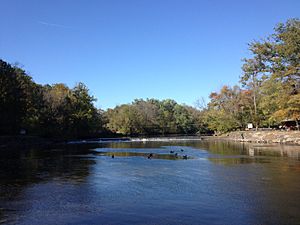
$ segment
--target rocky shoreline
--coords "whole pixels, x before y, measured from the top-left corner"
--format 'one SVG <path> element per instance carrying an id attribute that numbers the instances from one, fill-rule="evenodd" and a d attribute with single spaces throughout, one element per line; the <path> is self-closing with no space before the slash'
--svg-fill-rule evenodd
<path id="1" fill-rule="evenodd" d="M 264 143 L 271 143 L 292 144 L 299 144 L 300 146 L 300 131 L 286 131 L 273 130 L 269 131 L 238 131 L 232 132 L 222 136 L 220 137 L 229 140 L 243 142 Z"/>

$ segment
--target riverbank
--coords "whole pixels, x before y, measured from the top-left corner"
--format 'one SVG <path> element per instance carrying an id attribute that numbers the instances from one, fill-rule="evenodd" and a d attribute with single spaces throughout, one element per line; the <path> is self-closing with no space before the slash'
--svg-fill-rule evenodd
<path id="1" fill-rule="evenodd" d="M 54 138 L 46 138 L 35 136 L 20 135 L 16 136 L 0 136 L 0 149 L 18 148 L 27 149 L 25 148 L 39 147 L 46 148 L 51 147 L 51 148 L 55 147 L 59 147 L 68 145 L 77 144 L 75 145 L 82 144 L 95 144 L 111 142 L 122 142 L 131 141 L 131 138 L 123 137 L 106 137 L 98 138 L 76 139 Z"/>
<path id="2" fill-rule="evenodd" d="M 17 136 L 0 136 L 0 149 L 11 148 L 18 148 L 23 147 L 21 148 L 36 147 L 42 147 L 53 146 L 55 145 L 64 143 L 65 141 L 61 139 L 48 138 L 44 138 L 36 136 L 19 135 Z"/>
<path id="3" fill-rule="evenodd" d="M 219 136 L 222 138 L 229 140 L 243 142 L 264 143 L 271 143 L 292 144 L 299 144 L 300 146 L 300 131 L 283 131 L 275 130 L 273 131 L 239 131 L 231 132 L 225 135 Z"/>
<path id="4" fill-rule="evenodd" d="M 47 147 L 62 146 L 73 144 L 95 144 L 111 142 L 160 142 L 193 141 L 198 141 L 208 139 L 220 139 L 238 142 L 265 143 L 295 144 L 300 145 L 300 131 L 279 131 L 237 131 L 226 134 L 219 136 L 186 136 L 152 137 L 140 137 L 107 137 L 87 139 L 72 140 L 48 138 L 44 138 L 35 136 L 0 136 L 0 149 L 15 148 Z"/>
<path id="5" fill-rule="evenodd" d="M 176 136 L 176 135 L 172 136 L 140 137 L 129 137 L 117 135 L 110 135 L 112 136 L 105 135 L 96 138 L 76 139 L 54 138 L 45 138 L 36 136 L 22 135 L 15 136 L 0 136 L 0 149 L 15 148 L 20 148 L 43 147 L 51 147 L 69 145 L 76 144 L 96 144 L 112 142 L 166 142 L 173 141 L 171 142 L 182 141 L 193 141 L 197 140 L 198 141 L 203 139 L 199 136 L 186 136 L 180 135 Z"/>

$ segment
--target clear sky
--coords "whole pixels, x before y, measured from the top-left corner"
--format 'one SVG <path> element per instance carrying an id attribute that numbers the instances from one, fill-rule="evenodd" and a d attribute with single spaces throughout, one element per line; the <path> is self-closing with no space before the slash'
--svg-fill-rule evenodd
<path id="1" fill-rule="evenodd" d="M 280 22 L 284 22 L 289 18 L 300 17 L 300 0 L 223 0 L 86 0 L 0 0 L 1 13 L 0 18 L 0 58 L 11 63 L 19 62 L 23 67 L 33 78 L 35 82 L 43 84 L 64 83 L 71 87 L 80 81 L 84 82 L 89 88 L 92 94 L 98 99 L 96 106 L 104 109 L 123 103 L 128 103 L 137 98 L 156 98 L 161 99 L 170 98 L 182 103 L 193 105 L 196 100 L 201 97 L 207 97 L 211 91 L 215 91 L 225 84 L 233 85 L 238 82 L 242 63 L 241 59 L 248 56 L 247 43 L 272 33 L 275 25 Z"/>

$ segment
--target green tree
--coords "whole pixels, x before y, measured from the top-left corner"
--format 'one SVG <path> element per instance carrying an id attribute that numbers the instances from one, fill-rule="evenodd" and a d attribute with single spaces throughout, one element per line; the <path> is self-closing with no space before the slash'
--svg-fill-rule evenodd
<path id="1" fill-rule="evenodd" d="M 285 113 L 289 107 L 288 101 L 292 104 L 295 98 L 293 95 L 295 95 L 299 92 L 300 72 L 300 23 L 299 19 L 290 19 L 285 23 L 281 23 L 276 26 L 274 30 L 275 32 L 266 39 L 261 41 L 254 41 L 249 46 L 253 57 L 245 60 L 243 67 L 244 72 L 241 78 L 241 83 L 249 89 L 252 93 L 254 112 L 253 121 L 257 127 L 259 124 L 264 125 L 273 123 L 279 120 L 283 116 L 277 116 L 285 114 L 288 118 L 294 113 Z"/>
<path id="2" fill-rule="evenodd" d="M 78 83 L 71 91 L 72 95 L 71 100 L 72 109 L 70 113 L 71 113 L 72 127 L 74 133 L 77 137 L 81 137 L 88 136 L 94 133 L 94 134 L 100 131 L 102 126 L 101 116 L 99 114 L 97 110 L 92 103 L 97 100 L 90 95 L 87 86 L 82 83 Z"/>
<path id="3" fill-rule="evenodd" d="M 32 81 L 32 78 L 26 74 L 24 70 L 16 66 L 12 66 L 0 59 L 0 133 L 5 134 L 18 134 L 21 128 L 29 129 L 35 125 L 37 114 L 37 107 L 38 99 L 42 96 L 39 95 L 40 91 L 40 87 Z"/>
<path id="4" fill-rule="evenodd" d="M 72 106 L 72 93 L 70 89 L 64 84 L 55 84 L 51 86 L 49 85 L 44 86 L 43 91 L 43 100 L 44 102 L 43 107 L 41 110 L 41 126 L 43 131 L 43 135 L 50 136 L 57 136 L 61 137 L 64 136 L 68 136 L 72 132 L 71 123 L 70 125 L 71 119 L 71 114 L 73 109 Z"/>
<path id="5" fill-rule="evenodd" d="M 7 63 L 0 59 L 0 130 L 0 134 L 13 134 L 18 133 L 20 126 L 21 119 L 22 115 L 22 109 L 20 106 L 20 98 L 22 94 L 20 88 L 15 70 L 11 65 Z"/>
<path id="6" fill-rule="evenodd" d="M 145 134 L 175 134 L 179 133 L 182 134 L 195 133 L 200 130 L 196 123 L 198 114 L 196 113 L 196 109 L 192 109 L 177 103 L 173 100 L 168 99 L 160 101 L 155 99 L 136 99 L 133 103 L 121 105 L 107 111 L 108 123 L 108 129 L 113 132 L 129 135 L 136 134 L 140 135 Z"/>
<path id="7" fill-rule="evenodd" d="M 244 105 L 245 101 L 243 92 L 237 85 L 232 88 L 228 86 L 223 86 L 219 93 L 214 92 L 210 94 L 210 102 L 206 111 L 206 120 L 209 128 L 216 131 L 221 132 L 226 132 L 244 127 L 245 123 L 244 119 L 247 106 L 248 105 Z"/>
<path id="8" fill-rule="evenodd" d="M 137 134 L 140 133 L 140 129 L 139 118 L 137 110 L 131 105 L 127 104 L 129 105 L 123 104 L 125 105 L 118 106 L 114 109 L 112 109 L 108 110 L 108 115 L 109 119 L 108 128 L 113 132 L 122 134 L 127 135 Z"/>
<path id="9" fill-rule="evenodd" d="M 159 133 L 159 124 L 157 119 L 159 115 L 159 101 L 152 99 L 142 100 L 144 99 L 136 99 L 132 104 L 133 108 L 134 106 L 137 112 L 136 113 L 138 116 L 139 122 L 139 126 L 140 130 L 139 133 L 142 134 L 152 134 Z"/>

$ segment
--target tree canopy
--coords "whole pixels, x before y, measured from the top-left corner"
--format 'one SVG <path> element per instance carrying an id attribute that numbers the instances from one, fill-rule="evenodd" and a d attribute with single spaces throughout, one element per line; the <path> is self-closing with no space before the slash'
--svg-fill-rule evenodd
<path id="1" fill-rule="evenodd" d="M 277 125 L 284 119 L 292 119 L 296 121 L 300 121 L 300 27 L 300 23 L 299 19 L 291 19 L 284 23 L 278 24 L 274 29 L 274 33 L 262 40 L 251 42 L 248 47 L 253 57 L 245 59 L 242 68 L 243 72 L 241 76 L 240 82 L 242 89 L 238 92 L 236 87 L 231 88 L 224 86 L 219 93 L 212 93 L 210 97 L 211 101 L 208 105 L 207 117 L 209 126 L 214 130 L 222 132 L 233 130 L 245 127 L 247 123 L 253 123 L 256 127 L 260 126 L 263 127 Z M 235 89 L 234 93 L 231 92 Z"/>
<path id="2" fill-rule="evenodd" d="M 191 134 L 201 130 L 201 124 L 197 123 L 197 115 L 192 110 L 196 111 L 196 109 L 179 104 L 173 100 L 168 99 L 160 101 L 155 99 L 149 99 L 145 100 L 141 99 L 137 99 L 130 104 L 123 104 L 107 111 L 108 124 L 108 128 L 114 132 L 128 135 L 157 134 L 174 134 L 178 133 L 183 134 Z"/>
<path id="3" fill-rule="evenodd" d="M 7 135 L 18 134 L 21 128 L 32 134 L 55 137 L 81 137 L 91 135 L 96 133 L 102 129 L 101 116 L 93 105 L 94 97 L 90 95 L 87 87 L 82 83 L 78 83 L 75 87 L 71 89 L 64 84 L 47 85 L 43 86 L 35 83 L 29 75 L 22 69 L 0 60 L 0 135 Z"/>

